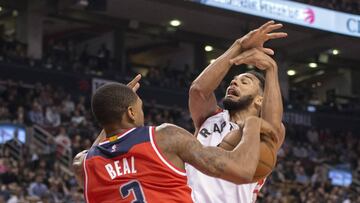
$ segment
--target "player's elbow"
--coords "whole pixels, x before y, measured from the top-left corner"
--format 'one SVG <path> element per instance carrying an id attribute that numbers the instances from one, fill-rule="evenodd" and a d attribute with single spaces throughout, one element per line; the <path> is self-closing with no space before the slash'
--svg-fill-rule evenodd
<path id="1" fill-rule="evenodd" d="M 243 170 L 240 175 L 241 175 L 241 176 L 246 182 L 247 183 L 251 182 L 253 179 L 256 171 L 257 165 L 257 163 L 251 166 L 247 167 L 243 167 L 242 166 Z"/>
<path id="2" fill-rule="evenodd" d="M 194 83 L 193 83 L 190 88 L 189 91 L 189 97 L 190 101 L 197 102 L 197 103 L 201 103 L 208 100 L 208 96 L 205 92 L 205 89 L 202 88 L 200 84 Z"/>
<path id="3" fill-rule="evenodd" d="M 195 82 L 193 82 L 190 87 L 189 92 L 189 96 L 191 97 L 192 95 L 192 97 L 201 95 L 202 90 L 201 89 L 200 85 Z"/>
<path id="4" fill-rule="evenodd" d="M 84 159 L 86 155 L 87 151 L 88 150 L 85 150 L 81 152 L 76 155 L 73 160 L 72 164 L 72 168 L 74 171 L 75 172 L 82 170 L 83 162 Z"/>
<path id="5" fill-rule="evenodd" d="M 236 177 L 232 182 L 236 184 L 242 184 L 251 183 L 253 179 L 255 172 L 256 169 L 252 169 L 244 167 L 242 167 L 237 169 Z"/>
<path id="6" fill-rule="evenodd" d="M 76 172 L 80 170 L 81 170 L 82 166 L 82 162 L 81 162 L 74 158 L 73 162 L 72 163 L 72 168 L 74 172 Z"/>

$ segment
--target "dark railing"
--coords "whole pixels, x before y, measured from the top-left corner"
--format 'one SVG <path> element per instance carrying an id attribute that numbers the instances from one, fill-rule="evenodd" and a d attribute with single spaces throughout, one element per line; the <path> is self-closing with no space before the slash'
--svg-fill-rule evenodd
<path id="1" fill-rule="evenodd" d="M 90 96 L 92 91 L 92 78 L 101 78 L 92 75 L 78 74 L 59 71 L 36 68 L 30 68 L 26 66 L 14 65 L 4 63 L 0 63 L 0 79 L 11 79 L 17 81 L 22 81 L 25 83 L 34 83 L 39 82 L 63 87 L 68 92 L 76 95 L 80 94 Z M 286 110 L 284 116 L 284 121 L 288 123 L 309 126 L 307 127 L 314 126 L 321 128 L 328 128 L 336 130 L 359 130 L 360 117 L 347 114 L 318 112 L 314 113 L 303 111 Z M 183 89 L 168 89 L 160 87 L 142 85 L 138 92 L 140 96 L 146 103 L 150 104 L 155 103 L 161 106 L 167 106 L 173 108 L 178 108 L 187 109 L 188 101 L 188 92 Z M 119 82 L 125 83 L 129 80 L 128 76 L 124 76 Z"/>

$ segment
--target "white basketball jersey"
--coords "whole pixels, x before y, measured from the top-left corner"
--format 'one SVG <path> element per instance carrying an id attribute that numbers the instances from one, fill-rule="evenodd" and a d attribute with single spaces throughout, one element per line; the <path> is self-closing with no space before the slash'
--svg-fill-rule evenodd
<path id="1" fill-rule="evenodd" d="M 193 167 L 187 164 L 186 169 L 188 177 L 188 184 L 192 189 L 192 198 L 197 203 L 252 203 L 256 201 L 257 194 L 265 181 L 255 183 L 238 185 L 221 179 L 211 177 L 204 174 Z M 210 117 L 203 123 L 198 133 L 197 138 L 203 145 L 210 146 L 216 146 L 220 144 L 225 135 L 234 129 L 238 129 L 238 125 L 230 121 L 230 117 L 229 112 L 225 110 Z"/>

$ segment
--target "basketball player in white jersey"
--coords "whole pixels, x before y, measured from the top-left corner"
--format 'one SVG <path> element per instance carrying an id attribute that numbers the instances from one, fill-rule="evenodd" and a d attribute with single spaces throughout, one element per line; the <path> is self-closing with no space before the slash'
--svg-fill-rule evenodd
<path id="1" fill-rule="evenodd" d="M 282 27 L 282 25 L 269 21 L 256 30 L 252 31 L 234 43 L 228 50 L 205 69 L 193 82 L 189 92 L 189 108 L 196 130 L 197 139 L 204 145 L 213 146 L 218 146 L 221 142 L 226 134 L 233 130 L 237 130 L 248 116 L 260 116 L 271 124 L 275 128 L 279 140 L 277 146 L 279 149 L 283 142 L 285 134 L 285 129 L 281 122 L 283 110 L 282 101 L 278 79 L 277 63 L 269 56 L 274 54 L 273 50 L 267 48 L 263 48 L 263 44 L 268 40 L 286 37 L 288 35 L 282 32 L 276 33 L 270 33 Z M 192 197 L 196 203 L 251 203 L 256 201 L 256 197 L 265 180 L 254 183 L 246 183 L 238 185 L 222 180 L 207 176 L 188 165 L 187 167 L 188 183 L 192 189 Z M 225 110 L 218 108 L 214 91 L 219 85 L 233 64 L 239 65 L 244 64 L 253 65 L 260 69 L 264 70 L 266 74 L 265 81 L 263 76 L 255 72 L 250 72 L 238 75 L 233 79 L 227 89 L 223 103 Z M 235 143 L 228 143 L 227 149 L 237 145 Z"/>

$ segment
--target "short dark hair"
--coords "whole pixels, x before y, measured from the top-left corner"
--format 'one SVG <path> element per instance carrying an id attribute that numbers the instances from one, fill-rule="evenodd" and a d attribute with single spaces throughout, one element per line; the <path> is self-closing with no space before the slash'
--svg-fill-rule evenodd
<path id="1" fill-rule="evenodd" d="M 265 78 L 263 73 L 256 71 L 252 70 L 245 73 L 249 73 L 253 75 L 259 80 L 259 84 L 262 91 L 264 91 L 265 83 Z"/>
<path id="2" fill-rule="evenodd" d="M 97 121 L 102 125 L 110 124 L 118 122 L 121 122 L 122 116 L 127 109 L 130 105 L 135 103 L 137 99 L 137 95 L 132 90 L 132 89 L 123 84 L 119 83 L 108 83 L 97 89 L 92 97 L 91 104 L 92 111 Z"/>

